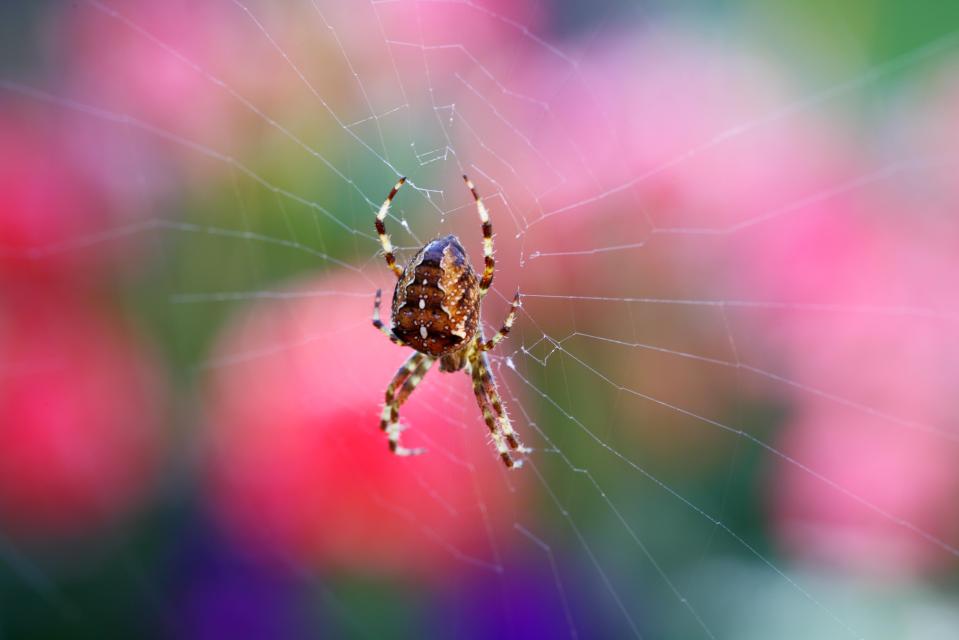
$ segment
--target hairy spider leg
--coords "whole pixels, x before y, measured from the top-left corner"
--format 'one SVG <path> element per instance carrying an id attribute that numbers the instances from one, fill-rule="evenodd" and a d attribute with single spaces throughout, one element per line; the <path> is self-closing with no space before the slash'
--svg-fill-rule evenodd
<path id="1" fill-rule="evenodd" d="M 488 359 L 484 352 L 479 352 L 477 356 L 473 375 L 478 377 L 489 402 L 499 422 L 499 430 L 510 448 L 525 453 L 529 451 L 519 440 L 516 432 L 512 427 L 511 422 L 504 408 L 494 380 L 491 371 Z"/>
<path id="2" fill-rule="evenodd" d="M 375 296 L 374 307 L 372 319 L 372 324 L 388 338 L 394 343 L 400 346 L 407 346 L 405 342 L 393 334 L 390 330 L 386 328 L 380 317 L 381 295 L 381 289 L 377 289 Z"/>
<path id="3" fill-rule="evenodd" d="M 397 395 L 396 393 L 395 401 L 397 408 L 401 407 L 425 376 L 437 359 L 422 353 L 423 357 L 418 368 L 412 372 L 411 376 L 405 382 Z"/>
<path id="4" fill-rule="evenodd" d="M 479 284 L 479 297 L 484 298 L 493 281 L 495 262 L 493 256 L 493 233 L 492 226 L 488 212 L 481 198 L 478 194 L 471 180 L 465 175 L 462 176 L 473 196 L 482 225 L 483 239 L 484 263 L 485 263 L 483 276 Z"/>
<path id="5" fill-rule="evenodd" d="M 407 359 L 394 376 L 387 388 L 385 395 L 385 403 L 381 416 L 380 428 L 387 433 L 390 452 L 402 456 L 417 455 L 426 451 L 422 448 L 410 449 L 401 446 L 399 440 L 402 429 L 399 420 L 399 408 L 410 395 L 432 366 L 434 359 L 422 353 L 416 352 Z"/>
<path id="6" fill-rule="evenodd" d="M 408 397 L 423 375 L 414 380 L 413 376 L 428 358 L 425 354 L 414 352 L 403 364 L 398 370 L 389 384 L 385 393 L 385 404 L 381 414 L 380 429 L 386 431 L 389 425 L 398 421 L 398 410 Z M 431 360 L 427 365 L 427 369 L 432 364 Z"/>
<path id="7" fill-rule="evenodd" d="M 520 443 L 505 411 L 491 374 L 485 353 L 475 350 L 471 357 L 470 372 L 473 383 L 473 390 L 500 457 L 508 467 L 522 467 L 522 461 L 514 461 L 508 450 L 513 448 L 521 453 L 527 453 L 531 451 Z"/>
<path id="8" fill-rule="evenodd" d="M 508 468 L 514 467 L 517 463 L 512 459 L 503 435 L 501 432 L 496 420 L 479 371 L 479 366 L 470 366 L 473 385 L 473 390 L 478 404 L 480 408 L 485 422 L 489 430 L 495 446 L 500 457 Z"/>
<path id="9" fill-rule="evenodd" d="M 376 216 L 375 225 L 384 253 L 387 264 L 399 279 L 403 274 L 403 269 L 397 265 L 390 239 L 386 232 L 385 225 L 385 218 L 389 210 L 390 205 L 394 197 L 398 191 L 406 181 L 406 177 L 401 177 L 394 186 L 381 206 Z"/>
<path id="10" fill-rule="evenodd" d="M 515 295 L 510 308 L 503 325 L 497 333 L 489 340 L 479 345 L 479 351 L 490 351 L 502 340 L 508 335 L 514 322 L 517 311 L 520 305 L 520 294 L 518 291 Z"/>

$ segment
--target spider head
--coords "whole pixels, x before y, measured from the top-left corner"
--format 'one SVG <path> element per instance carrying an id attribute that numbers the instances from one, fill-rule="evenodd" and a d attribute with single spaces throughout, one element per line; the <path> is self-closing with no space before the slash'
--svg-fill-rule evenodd
<path id="1" fill-rule="evenodd" d="M 479 313 L 479 292 L 477 279 L 464 248 L 455 234 L 431 240 L 421 248 L 406 267 L 394 291 L 392 314 L 393 333 L 416 350 L 434 357 L 439 357 L 465 348 L 475 336 Z"/>
<path id="2" fill-rule="evenodd" d="M 407 268 L 421 264 L 429 264 L 441 267 L 444 259 L 444 254 L 448 252 L 453 265 L 470 265 L 464 248 L 456 235 L 450 234 L 449 235 L 432 240 L 422 247 L 412 260 Z"/>

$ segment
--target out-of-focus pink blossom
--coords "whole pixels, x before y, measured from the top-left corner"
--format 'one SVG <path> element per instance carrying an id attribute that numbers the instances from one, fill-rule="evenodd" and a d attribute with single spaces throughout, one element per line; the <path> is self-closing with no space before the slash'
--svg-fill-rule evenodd
<path id="1" fill-rule="evenodd" d="M 475 165 L 482 167 L 507 200 L 494 202 L 501 212 L 517 216 L 518 239 L 505 238 L 508 254 L 523 258 L 518 282 L 526 291 L 559 295 L 553 299 L 530 297 L 525 306 L 549 332 L 557 324 L 555 338 L 567 338 L 570 320 L 580 334 L 563 345 L 588 361 L 615 361 L 611 381 L 637 393 L 618 406 L 647 428 L 634 429 L 646 441 L 685 459 L 696 446 L 706 456 L 723 458 L 721 442 L 733 445 L 734 441 L 673 406 L 725 424 L 730 420 L 731 399 L 749 383 L 733 373 L 737 355 L 727 327 L 737 320 L 720 308 L 703 305 L 658 305 L 654 300 L 766 299 L 770 294 L 761 264 L 780 257 L 778 240 L 788 241 L 791 226 L 781 224 L 791 206 L 836 187 L 858 172 L 848 141 L 815 109 L 793 109 L 802 96 L 788 85 L 785 74 L 748 47 L 711 42 L 707 34 L 663 28 L 601 43 L 576 66 L 543 49 L 514 74 L 499 77 L 507 89 L 522 96 L 504 96 L 478 72 L 470 79 L 496 97 L 494 113 L 466 87 L 456 111 L 470 126 L 458 129 Z M 768 216 L 775 220 L 764 228 L 786 229 L 769 244 L 750 230 Z M 795 276 L 816 278 L 809 286 L 814 291 L 822 267 Z M 614 304 L 616 298 L 637 299 L 637 303 Z M 577 296 L 608 298 L 591 302 Z"/>
<path id="2" fill-rule="evenodd" d="M 360 278 L 342 276 L 312 280 L 288 289 L 293 300 L 257 304 L 239 316 L 223 331 L 212 359 L 207 398 L 209 429 L 208 482 L 213 508 L 234 534 L 255 548 L 329 569 L 340 568 L 374 573 L 435 574 L 459 568 L 464 559 L 494 563 L 490 537 L 510 522 L 526 479 L 522 473 L 507 472 L 492 449 L 466 376 L 440 374 L 435 366 L 400 411 L 406 445 L 427 447 L 425 455 L 403 458 L 392 455 L 378 426 L 385 387 L 411 350 L 398 348 L 371 326 L 372 284 Z"/>
<path id="3" fill-rule="evenodd" d="M 748 47 L 711 42 L 706 34 L 661 29 L 603 42 L 575 65 L 541 46 L 513 73 L 493 76 L 498 83 L 475 69 L 453 101 L 464 125 L 454 130 L 472 162 L 498 190 L 486 198 L 499 208 L 497 241 L 508 251 L 505 264 L 519 265 L 519 283 L 528 291 L 571 295 L 700 300 L 737 297 L 739 292 L 723 295 L 726 279 L 751 278 L 757 263 L 728 259 L 738 255 L 740 244 L 757 244 L 748 227 L 767 216 L 776 216 L 808 197 L 815 197 L 858 174 L 848 142 L 816 109 L 794 108 L 802 96 L 787 85 L 785 74 Z M 696 326 L 696 338 L 668 346 L 689 353 L 707 346 L 705 355 L 734 361 L 721 316 L 701 313 L 703 308 L 686 308 L 675 315 L 686 315 L 685 325 Z M 619 339 L 634 338 L 631 327 L 616 327 L 626 309 L 605 304 L 596 306 L 610 312 L 578 315 L 577 327 Z M 525 302 L 536 317 L 561 322 L 572 303 L 531 299 Z M 677 384 L 687 386 L 685 397 L 711 395 L 709 383 L 699 393 L 689 389 L 687 376 L 676 375 Z M 755 289 L 742 298 L 761 297 L 767 292 Z M 715 373 L 725 382 L 731 379 L 718 368 Z M 636 353 L 620 350 L 630 360 Z"/>
<path id="4" fill-rule="evenodd" d="M 211 75 L 237 84 L 242 77 L 257 83 L 265 74 L 257 71 L 257 40 L 242 40 L 239 25 L 241 10 L 232 3 L 216 2 L 198 4 L 179 0 L 160 3 L 137 0 L 125 3 L 94 3 L 78 5 L 57 13 L 49 34 L 50 39 L 63 43 L 64 56 L 69 56 L 70 86 L 75 98 L 112 112 L 133 118 L 203 144 L 225 143 L 235 132 L 229 127 L 239 113 L 234 99 L 211 79 Z M 244 74 L 228 73 L 239 64 Z"/>
<path id="5" fill-rule="evenodd" d="M 428 86 L 416 87 L 421 81 L 442 92 L 447 81 L 461 86 L 463 78 L 455 79 L 456 72 L 463 69 L 476 70 L 476 63 L 495 66 L 486 71 L 503 70 L 503 65 L 513 66 L 524 57 L 523 52 L 537 49 L 544 41 L 535 37 L 548 17 L 542 1 L 514 2 L 507 0 L 493 0 L 489 2 L 424 2 L 420 0 L 401 0 L 375 6 L 366 19 L 379 21 L 384 27 L 393 55 L 405 59 L 412 55 L 427 62 L 429 69 L 424 68 L 425 76 L 410 78 L 413 82 L 407 89 L 428 89 Z M 332 11 L 337 3 L 320 3 L 329 5 L 325 10 Z M 349 29 L 350 21 L 343 20 L 342 24 Z M 350 6 L 349 11 L 354 15 L 355 8 Z M 353 20 L 352 24 L 360 26 L 360 22 Z"/>
<path id="6" fill-rule="evenodd" d="M 154 360 L 125 328 L 67 290 L 38 292 L 28 287 L 7 287 L 0 299 L 0 436 L 4 453 L 0 458 L 0 510 L 5 531 L 27 536 L 57 536 L 79 534 L 94 530 L 137 508 L 154 476 L 162 446 L 163 386 Z"/>
<path id="7" fill-rule="evenodd" d="M 562 346 L 587 361 L 602 358 L 603 339 L 615 339 L 604 357 L 621 363 L 609 380 L 639 394 L 622 405 L 644 424 L 669 425 L 659 437 L 676 443 L 685 460 L 693 437 L 707 449 L 732 438 L 710 439 L 701 421 L 673 408 L 738 428 L 727 404 L 733 390 L 765 388 L 795 408 L 778 447 L 861 499 L 934 535 L 954 539 L 956 475 L 947 462 L 954 453 L 948 425 L 954 422 L 947 380 L 955 379 L 956 354 L 940 318 L 875 308 L 956 310 L 956 288 L 944 276 L 957 268 L 947 248 L 956 226 L 942 223 L 942 213 L 904 223 L 901 211 L 879 214 L 888 206 L 935 213 L 935 208 L 896 195 L 896 185 L 916 185 L 909 159 L 942 156 L 947 134 L 926 150 L 911 149 L 902 157 L 867 161 L 820 105 L 790 88 L 783 73 L 748 49 L 710 42 L 704 35 L 652 30 L 633 42 L 610 41 L 575 68 L 546 52 L 504 80 L 507 88 L 550 106 L 499 96 L 494 114 L 466 88 L 456 110 L 470 125 L 461 131 L 463 144 L 525 220 L 518 243 L 527 259 L 519 281 L 524 289 L 559 294 L 559 299 L 529 299 L 526 310 L 564 326 L 572 316 L 578 334 Z M 791 463 L 776 458 L 778 482 L 771 497 L 783 537 L 797 554 L 818 556 L 850 566 L 906 571 L 931 566 L 941 549 Z M 609 301 L 580 301 L 576 295 L 621 298 L 757 302 L 757 306 L 658 308 L 655 303 L 616 306 Z M 735 369 L 739 361 L 774 373 L 780 380 Z M 948 90 L 935 104 L 951 104 Z M 686 439 L 677 428 L 694 428 Z"/>
<path id="8" fill-rule="evenodd" d="M 813 472 L 780 458 L 770 499 L 781 537 L 792 552 L 861 571 L 900 575 L 942 568 L 945 550 L 923 533 L 954 546 L 959 538 L 959 474 L 954 463 L 958 450 L 953 381 L 959 373 L 959 349 L 952 338 L 959 296 L 950 274 L 959 269 L 954 243 L 959 228 L 943 209 L 934 184 L 941 168 L 936 162 L 909 167 L 908 159 L 943 157 L 918 144 L 907 150 L 902 172 L 891 171 L 868 189 L 854 190 L 828 202 L 791 212 L 786 219 L 756 228 L 736 253 L 742 263 L 738 278 L 728 285 L 782 305 L 754 313 L 749 323 L 757 340 L 744 344 L 747 361 L 769 369 L 776 360 L 786 382 L 770 381 L 770 386 L 795 408 L 777 447 Z M 813 471 L 839 486 L 830 486 Z M 748 264 L 764 265 L 750 271 Z"/>
<path id="9" fill-rule="evenodd" d="M 898 517 L 928 534 L 954 543 L 959 535 L 956 524 L 956 497 L 959 492 L 959 479 L 955 470 L 955 443 L 930 437 L 864 413 L 844 409 L 828 401 L 820 399 L 802 402 L 778 445 L 789 455 L 837 484 L 842 492 L 794 465 L 780 461 L 774 492 L 771 496 L 777 531 L 786 547 L 796 555 L 856 571 L 894 575 L 911 574 L 920 570 L 942 570 L 946 556 L 942 548 L 894 521 Z M 861 498 L 868 506 L 844 492 Z M 888 394 L 897 393 L 891 385 Z"/>
<path id="10" fill-rule="evenodd" d="M 160 137 L 184 149 L 187 162 L 203 158 L 202 166 L 210 167 L 208 150 L 252 164 L 248 144 L 269 142 L 272 152 L 280 142 L 286 163 L 291 157 L 314 163 L 318 154 L 327 159 L 337 146 L 357 143 L 354 134 L 390 135 L 391 127 L 408 127 L 402 118 L 422 107 L 431 113 L 433 108 L 422 101 L 435 90 L 437 100 L 442 100 L 455 67 L 471 64 L 491 51 L 531 47 L 535 41 L 527 31 L 546 15 L 537 2 L 396 2 L 365 4 L 319 1 L 280 6 L 270 2 L 217 0 L 200 4 L 183 0 L 158 3 L 147 0 L 118 3 L 91 3 L 56 12 L 47 37 L 64 45 L 71 97 L 159 130 Z M 507 73 L 515 63 L 515 56 L 502 56 L 489 72 Z M 413 70 L 400 78 L 392 69 Z M 317 129 L 323 137 L 322 145 L 315 137 Z M 269 175 L 271 167 L 259 170 Z"/>
<path id="11" fill-rule="evenodd" d="M 118 215 L 104 189 L 84 167 L 79 166 L 67 140 L 70 136 L 58 137 L 60 121 L 7 109 L 0 113 L 0 194 L 0 281 L 42 278 L 70 279 L 102 273 L 102 268 L 119 255 L 117 242 L 101 242 L 87 247 L 84 242 L 118 224 Z"/>

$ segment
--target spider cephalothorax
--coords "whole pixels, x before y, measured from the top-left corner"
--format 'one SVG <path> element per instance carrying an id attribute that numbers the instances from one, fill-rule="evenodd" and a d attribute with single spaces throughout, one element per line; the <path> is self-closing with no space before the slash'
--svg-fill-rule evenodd
<path id="1" fill-rule="evenodd" d="M 509 333 L 519 304 L 519 293 L 515 297 L 503 326 L 489 341 L 484 341 L 479 321 L 480 305 L 492 282 L 494 273 L 492 226 L 485 206 L 467 177 L 463 176 L 475 200 L 482 225 L 484 250 L 484 270 L 482 278 L 478 280 L 465 251 L 457 236 L 450 235 L 431 241 L 419 250 L 404 269 L 397 265 L 384 221 L 392 200 L 406 179 L 400 178 L 377 213 L 376 226 L 387 263 L 399 279 L 394 292 L 389 329 L 380 320 L 381 291 L 377 289 L 372 323 L 396 344 L 416 350 L 396 374 L 386 391 L 386 401 L 381 419 L 381 428 L 388 434 L 390 450 L 398 455 L 422 454 L 423 449 L 408 449 L 400 445 L 399 408 L 438 358 L 441 371 L 452 372 L 464 369 L 471 375 L 475 395 L 500 457 L 509 468 L 521 464 L 513 459 L 509 450 L 528 451 L 520 443 L 504 409 L 491 373 L 486 353 Z"/>

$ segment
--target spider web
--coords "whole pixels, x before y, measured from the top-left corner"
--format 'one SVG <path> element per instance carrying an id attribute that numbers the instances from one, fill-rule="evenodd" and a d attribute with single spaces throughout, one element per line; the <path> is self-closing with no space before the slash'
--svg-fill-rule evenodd
<path id="1" fill-rule="evenodd" d="M 181 7 L 154 14 L 92 0 L 76 4 L 72 17 L 144 48 L 179 75 L 211 116 L 195 127 L 157 116 L 149 101 L 9 76 L 0 82 L 5 97 L 122 139 L 134 161 L 113 178 L 142 205 L 142 217 L 30 250 L 35 259 L 105 247 L 134 236 L 153 246 L 161 287 L 139 294 L 164 323 L 187 328 L 174 357 L 194 381 L 221 369 L 328 338 L 320 327 L 305 329 L 301 340 L 210 354 L 207 342 L 232 315 L 251 305 L 364 299 L 389 282 L 373 229 L 373 213 L 398 175 L 410 177 L 386 220 L 401 261 L 435 235 L 456 231 L 476 259 L 480 229 L 459 174 L 470 174 L 491 211 L 497 239 L 497 276 L 482 313 L 488 336 L 497 329 L 516 287 L 524 302 L 512 336 L 491 354 L 494 373 L 516 428 L 532 450 L 521 472 L 532 496 L 505 527 L 486 527 L 488 554 L 467 553 L 435 530 L 423 534 L 468 575 L 483 574 L 505 584 L 533 568 L 536 584 L 554 604 L 553 623 L 571 637 L 905 637 L 932 637 L 956 622 L 945 603 L 953 591 L 922 580 L 865 579 L 825 550 L 826 562 L 808 561 L 809 547 L 775 531 L 780 477 L 835 505 L 841 524 L 864 519 L 886 536 L 948 568 L 959 556 L 953 531 L 868 491 L 855 469 L 893 442 L 957 454 L 955 412 L 936 413 L 956 372 L 955 334 L 959 304 L 944 281 L 951 264 L 934 238 L 956 236 L 942 209 L 909 210 L 910 198 L 955 170 L 955 151 L 897 145 L 884 127 L 853 124 L 890 122 L 872 100 L 899 76 L 944 65 L 959 52 L 957 33 L 927 38 L 879 63 L 823 73 L 828 80 L 791 86 L 761 39 L 698 71 L 744 29 L 736 19 L 709 29 L 695 19 L 611 14 L 569 38 L 547 37 L 546 8 L 461 1 L 300 2 L 279 7 L 253 0 L 224 0 L 198 17 Z M 424 382 L 444 399 L 429 411 L 437 424 L 408 432 L 456 468 L 459 454 L 430 440 L 438 428 L 480 438 L 472 393 L 433 371 Z M 195 211 L 170 211 L 154 189 L 175 174 L 154 156 L 187 157 L 202 177 L 183 180 L 195 196 Z M 11 547 L 4 554 L 21 581 L 76 616 L 42 572 Z M 324 605 L 358 636 L 369 634 L 363 614 L 343 601 L 339 583 L 322 581 Z M 229 258 L 222 271 L 177 269 L 182 243 Z M 805 414 L 829 426 L 820 437 L 833 446 L 802 447 L 791 436 Z M 352 287 L 291 288 L 289 282 L 318 271 L 348 273 Z M 203 44 L 171 35 L 203 20 L 215 21 L 216 41 Z M 264 163 L 235 134 L 254 130 L 276 165 Z M 747 95 L 712 105 L 721 87 L 754 78 Z M 795 142 L 799 177 L 768 166 L 791 156 L 777 146 Z M 492 614 L 507 627 L 520 623 L 522 604 L 506 603 Z M 838 262 L 833 256 L 863 234 L 876 246 Z M 449 507 L 494 510 L 480 487 L 474 504 Z M 927 117 L 910 107 L 905 137 Z M 422 500 L 444 501 L 440 488 L 423 485 Z M 673 111 L 661 102 L 687 92 L 692 97 Z M 504 470 L 495 481 L 512 488 L 516 477 Z M 205 179 L 217 184 L 218 196 L 203 194 Z M 388 370 L 352 373 L 388 380 Z M 894 255 L 874 270 L 868 262 Z"/>

